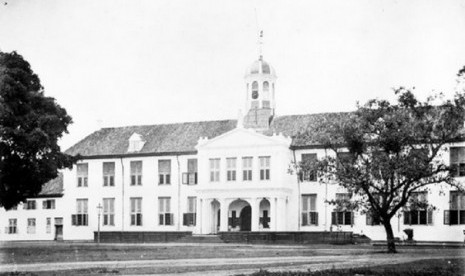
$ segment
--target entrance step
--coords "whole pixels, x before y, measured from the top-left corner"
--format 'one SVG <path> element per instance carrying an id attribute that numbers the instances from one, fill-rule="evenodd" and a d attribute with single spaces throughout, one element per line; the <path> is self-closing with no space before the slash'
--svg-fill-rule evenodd
<path id="1" fill-rule="evenodd" d="M 176 242 L 181 243 L 223 243 L 223 242 L 218 235 L 197 235 L 193 234 L 192 236 L 185 236 L 177 240 L 176 241 Z"/>

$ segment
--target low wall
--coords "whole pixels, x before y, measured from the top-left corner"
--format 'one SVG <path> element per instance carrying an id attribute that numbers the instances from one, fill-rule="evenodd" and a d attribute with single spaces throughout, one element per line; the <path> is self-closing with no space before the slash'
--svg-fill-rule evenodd
<path id="1" fill-rule="evenodd" d="M 354 241 L 352 232 L 219 232 L 219 236 L 224 242 L 231 243 L 253 243 L 276 244 L 352 244 Z"/>
<path id="2" fill-rule="evenodd" d="M 192 232 L 184 231 L 130 231 L 100 231 L 100 242 L 104 243 L 106 242 L 119 243 L 117 242 L 126 243 L 141 243 L 164 242 L 168 242 L 175 241 L 183 237 L 192 235 Z M 98 232 L 94 232 L 94 241 L 97 242 L 98 236 Z"/>

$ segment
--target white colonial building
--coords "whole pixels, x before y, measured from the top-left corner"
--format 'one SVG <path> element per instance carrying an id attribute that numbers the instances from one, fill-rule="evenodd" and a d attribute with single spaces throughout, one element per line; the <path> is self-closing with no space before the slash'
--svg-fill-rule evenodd
<path id="1" fill-rule="evenodd" d="M 71 170 L 63 171 L 63 177 L 50 183 L 59 193 L 42 193 L 41 198 L 33 198 L 35 208 L 18 206 L 17 210 L 0 211 L 0 240 L 23 240 L 46 239 L 85 240 L 93 239 L 100 223 L 100 231 L 120 233 L 186 231 L 198 234 L 212 234 L 231 231 L 347 231 L 365 235 L 374 240 L 385 240 L 384 229 L 375 218 L 347 210 L 337 210 L 327 201 L 348 197 L 347 191 L 336 183 L 320 183 L 312 172 L 304 175 L 290 173 L 291 164 L 306 159 L 320 158 L 329 153 L 311 137 L 316 123 L 325 120 L 338 120 L 348 114 L 340 113 L 276 116 L 275 107 L 276 72 L 261 56 L 247 70 L 245 77 L 247 113 L 236 120 L 212 121 L 99 129 L 66 151 L 70 154 L 83 157 Z M 402 212 L 392 221 L 395 236 L 402 238 L 406 228 L 414 229 L 414 239 L 418 241 L 463 241 L 465 226 L 465 195 L 451 190 L 446 186 L 439 184 L 422 194 L 437 209 Z M 465 141 L 450 145 L 443 157 L 457 166 L 457 177 L 465 176 Z"/>

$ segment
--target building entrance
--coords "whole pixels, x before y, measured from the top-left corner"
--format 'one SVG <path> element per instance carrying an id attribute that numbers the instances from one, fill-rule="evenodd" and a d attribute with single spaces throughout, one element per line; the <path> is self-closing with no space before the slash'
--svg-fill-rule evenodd
<path id="1" fill-rule="evenodd" d="M 240 213 L 241 225 L 241 231 L 251 231 L 251 207 L 249 206 L 247 206 L 243 208 Z"/>

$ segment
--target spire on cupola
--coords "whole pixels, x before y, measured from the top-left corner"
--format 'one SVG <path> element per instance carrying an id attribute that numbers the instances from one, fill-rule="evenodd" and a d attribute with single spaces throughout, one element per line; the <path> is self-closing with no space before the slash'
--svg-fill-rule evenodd
<path id="1" fill-rule="evenodd" d="M 244 127 L 249 128 L 254 128 L 258 130 L 267 130 L 272 120 L 275 113 L 275 87 L 276 75 L 272 66 L 263 59 L 263 31 L 261 30 L 258 37 L 258 58 L 247 70 L 245 75 L 246 89 L 246 107 L 247 114 L 244 118 Z"/>

